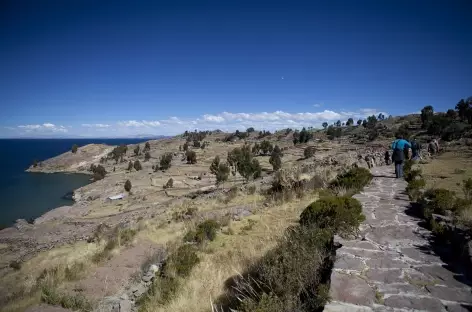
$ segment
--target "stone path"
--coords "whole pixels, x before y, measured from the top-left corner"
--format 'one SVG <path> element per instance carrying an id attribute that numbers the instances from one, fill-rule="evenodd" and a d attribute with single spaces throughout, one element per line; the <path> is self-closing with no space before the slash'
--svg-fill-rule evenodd
<path id="1" fill-rule="evenodd" d="M 329 312 L 340 311 L 411 311 L 415 310 L 434 311 L 472 311 L 472 298 L 471 285 L 462 274 L 455 273 L 430 248 L 429 240 L 431 233 L 419 225 L 421 220 L 407 214 L 409 207 L 408 197 L 403 193 L 407 182 L 394 178 L 393 167 L 382 166 L 371 169 L 374 177 L 370 186 L 366 187 L 362 193 L 354 196 L 362 203 L 366 220 L 360 227 L 362 239 L 350 240 L 337 239 L 343 246 L 337 250 L 337 257 L 331 277 L 330 295 L 332 300 L 323 310 Z"/>

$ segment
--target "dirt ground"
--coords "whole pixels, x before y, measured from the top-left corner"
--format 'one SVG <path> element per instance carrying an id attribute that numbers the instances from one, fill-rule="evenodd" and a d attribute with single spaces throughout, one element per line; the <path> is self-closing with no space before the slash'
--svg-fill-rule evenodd
<path id="1" fill-rule="evenodd" d="M 424 177 L 427 183 L 427 188 L 443 188 L 455 191 L 458 196 L 462 196 L 463 194 L 461 185 L 462 181 L 472 177 L 472 149 L 458 149 L 454 150 L 448 151 L 432 159 L 432 161 L 426 164 L 421 165 Z"/>

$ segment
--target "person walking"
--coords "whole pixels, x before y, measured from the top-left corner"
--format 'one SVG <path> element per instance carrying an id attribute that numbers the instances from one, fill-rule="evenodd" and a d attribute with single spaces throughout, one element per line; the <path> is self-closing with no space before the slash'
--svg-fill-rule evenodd
<path id="1" fill-rule="evenodd" d="M 405 159 L 405 149 L 410 148 L 411 148 L 411 144 L 400 135 L 396 135 L 396 140 L 392 143 L 391 147 L 393 151 L 392 154 L 392 159 L 395 165 L 395 170 L 396 178 L 400 178 L 403 177 L 403 163 Z"/>

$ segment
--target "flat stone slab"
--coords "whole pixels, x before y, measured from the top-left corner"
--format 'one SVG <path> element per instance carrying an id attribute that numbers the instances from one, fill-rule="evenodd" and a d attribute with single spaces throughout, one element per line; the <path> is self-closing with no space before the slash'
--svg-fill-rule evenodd
<path id="1" fill-rule="evenodd" d="M 362 239 L 345 240 L 335 236 L 335 240 L 342 245 L 337 251 L 337 256 L 331 276 L 330 296 L 333 300 L 325 306 L 324 311 L 466 311 L 472 311 L 472 290 L 462 274 L 449 268 L 430 248 L 431 232 L 423 228 L 419 224 L 422 220 L 409 215 L 410 203 L 405 193 L 406 183 L 403 179 L 389 178 L 393 175 L 394 167 L 376 167 L 371 170 L 375 177 L 370 185 L 366 187 L 362 193 L 353 196 L 361 202 L 366 219 L 360 229 Z"/>

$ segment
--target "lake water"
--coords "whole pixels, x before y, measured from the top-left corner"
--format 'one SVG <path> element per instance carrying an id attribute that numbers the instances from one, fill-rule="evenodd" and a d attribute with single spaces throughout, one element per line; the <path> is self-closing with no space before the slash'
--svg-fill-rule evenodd
<path id="1" fill-rule="evenodd" d="M 2 175 L 0 179 L 0 227 L 12 225 L 17 218 L 27 219 L 35 218 L 54 208 L 65 205 L 70 205 L 74 202 L 69 199 L 63 198 L 66 194 L 89 183 L 90 176 L 82 174 L 52 174 L 30 173 L 24 172 L 34 160 L 44 160 L 68 151 L 74 143 L 80 146 L 92 143 L 102 143 L 111 145 L 132 144 L 146 141 L 146 139 L 0 139 L 0 166 Z"/>

